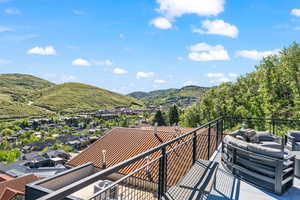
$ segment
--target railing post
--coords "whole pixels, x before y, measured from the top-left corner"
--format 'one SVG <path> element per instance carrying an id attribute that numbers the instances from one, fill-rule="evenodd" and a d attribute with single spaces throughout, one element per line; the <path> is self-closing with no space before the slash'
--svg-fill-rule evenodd
<path id="1" fill-rule="evenodd" d="M 219 148 L 218 147 L 219 139 L 219 134 L 220 130 L 218 129 L 220 129 L 219 122 L 220 124 L 219 118 L 216 123 L 216 131 L 217 129 L 216 136 L 216 145 L 215 149 Z"/>
<path id="2" fill-rule="evenodd" d="M 211 135 L 211 123 L 209 123 L 208 126 L 208 144 L 207 149 L 208 147 L 207 152 L 207 160 L 209 160 L 210 156 L 210 149 Z"/>
<path id="3" fill-rule="evenodd" d="M 164 146 L 161 151 L 162 155 L 160 159 L 159 160 L 159 169 L 158 192 L 158 199 L 161 200 L 163 196 L 166 191 L 166 183 L 167 165 L 167 158 L 166 149 Z"/>
<path id="4" fill-rule="evenodd" d="M 193 152 L 192 152 L 193 154 L 192 157 L 193 155 L 192 160 L 192 164 L 195 164 L 197 157 L 197 137 L 196 130 L 193 135 L 193 148 L 192 146 L 193 150 Z"/>
<path id="5" fill-rule="evenodd" d="M 273 117 L 272 119 L 272 132 L 274 136 L 275 134 L 275 121 Z"/>
<path id="6" fill-rule="evenodd" d="M 221 122 L 219 123 L 221 123 L 220 127 L 221 127 L 220 133 L 222 134 L 220 134 L 221 138 L 221 142 L 223 139 L 223 132 L 225 123 L 225 119 L 226 118 L 222 117 Z"/>

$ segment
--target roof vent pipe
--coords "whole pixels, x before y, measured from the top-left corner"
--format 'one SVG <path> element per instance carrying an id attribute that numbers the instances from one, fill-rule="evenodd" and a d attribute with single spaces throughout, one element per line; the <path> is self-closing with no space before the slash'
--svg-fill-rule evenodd
<path id="1" fill-rule="evenodd" d="M 106 149 L 103 149 L 102 152 L 103 159 L 102 162 L 102 168 L 105 169 L 107 165 L 106 162 L 106 151 L 107 153 Z"/>
<path id="2" fill-rule="evenodd" d="M 157 121 L 154 125 L 153 130 L 153 134 L 156 135 L 157 135 L 157 128 L 158 124 Z"/>

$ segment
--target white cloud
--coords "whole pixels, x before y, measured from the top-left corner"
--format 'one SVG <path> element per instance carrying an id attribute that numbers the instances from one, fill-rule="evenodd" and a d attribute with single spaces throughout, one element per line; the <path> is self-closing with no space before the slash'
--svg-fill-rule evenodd
<path id="1" fill-rule="evenodd" d="M 73 14 L 78 15 L 86 15 L 86 12 L 81 10 L 72 10 Z"/>
<path id="2" fill-rule="evenodd" d="M 90 62 L 84 59 L 80 58 L 76 59 L 72 61 L 72 65 L 77 66 L 90 66 L 91 65 Z"/>
<path id="3" fill-rule="evenodd" d="M 300 17 L 300 9 L 294 8 L 296 9 L 292 9 L 291 11 L 291 15 L 293 15 L 299 17 Z"/>
<path id="4" fill-rule="evenodd" d="M 118 74 L 126 74 L 129 72 L 124 69 L 120 68 L 115 68 L 113 71 L 113 73 Z"/>
<path id="5" fill-rule="evenodd" d="M 15 30 L 11 28 L 10 27 L 2 26 L 1 26 L 0 24 L 0 33 L 3 32 L 7 32 Z"/>
<path id="6" fill-rule="evenodd" d="M 221 77 L 223 78 L 220 78 L 214 81 L 219 82 L 229 82 L 230 80 L 230 79 L 226 77 Z"/>
<path id="7" fill-rule="evenodd" d="M 255 60 L 259 60 L 265 57 L 272 55 L 276 55 L 278 54 L 280 50 L 279 49 L 275 49 L 275 50 L 264 51 L 250 50 L 245 50 L 237 51 L 236 54 L 238 56 L 247 58 Z"/>
<path id="8" fill-rule="evenodd" d="M 229 60 L 230 58 L 227 52 L 222 45 L 211 46 L 211 45 L 204 43 L 199 43 L 195 45 L 194 45 L 189 48 L 191 52 L 190 52 L 188 56 L 190 60 L 197 61 L 204 61 L 223 60 Z"/>
<path id="9" fill-rule="evenodd" d="M 240 74 L 232 73 L 228 73 L 228 76 L 231 77 L 238 77 L 239 75 Z"/>
<path id="10" fill-rule="evenodd" d="M 159 84 L 163 84 L 167 82 L 166 80 L 154 80 L 154 83 Z"/>
<path id="11" fill-rule="evenodd" d="M 211 15 L 215 16 L 222 12 L 223 13 L 225 0 L 156 0 L 157 2 L 160 6 L 158 10 L 160 12 L 170 18 L 179 17 L 185 14 L 196 14 L 202 16 L 211 16 Z"/>
<path id="12" fill-rule="evenodd" d="M 46 55 L 56 55 L 56 51 L 53 46 L 49 45 L 51 46 L 42 47 L 38 47 L 38 46 L 28 50 L 27 53 L 27 54 L 31 54 Z"/>
<path id="13" fill-rule="evenodd" d="M 192 82 L 194 81 L 185 81 L 183 84 L 183 86 L 187 86 L 195 84 Z"/>
<path id="14" fill-rule="evenodd" d="M 202 34 L 210 34 L 221 35 L 230 37 L 235 38 L 237 37 L 239 32 L 237 27 L 228 23 L 227 23 L 222 20 L 217 20 L 209 21 L 211 20 L 206 20 L 202 22 L 202 28 L 206 30 L 198 29 L 194 29 L 191 31 L 196 32 Z"/>
<path id="15" fill-rule="evenodd" d="M 170 21 L 166 18 L 162 17 L 157 17 L 159 18 L 156 18 L 150 21 L 150 24 L 156 27 L 156 28 L 163 29 L 168 29 L 172 28 L 172 25 Z"/>
<path id="16" fill-rule="evenodd" d="M 66 82 L 73 81 L 77 79 L 75 76 L 71 75 L 63 75 L 61 79 L 62 82 Z"/>
<path id="17" fill-rule="evenodd" d="M 225 75 L 222 73 L 208 73 L 206 76 L 210 78 L 217 77 L 222 77 Z"/>
<path id="18" fill-rule="evenodd" d="M 12 15 L 21 15 L 21 11 L 19 9 L 15 8 L 7 8 L 3 11 L 7 14 Z"/>
<path id="19" fill-rule="evenodd" d="M 111 60 L 107 59 L 105 60 L 94 60 L 93 61 L 92 60 L 93 64 L 103 66 L 113 66 L 113 62 Z"/>
<path id="20" fill-rule="evenodd" d="M 0 58 L 0 65 L 4 65 L 9 64 L 12 62 L 11 60 L 3 59 Z"/>
<path id="21" fill-rule="evenodd" d="M 152 72 L 137 72 L 136 77 L 137 79 L 144 78 L 150 78 L 154 77 L 155 74 Z"/>

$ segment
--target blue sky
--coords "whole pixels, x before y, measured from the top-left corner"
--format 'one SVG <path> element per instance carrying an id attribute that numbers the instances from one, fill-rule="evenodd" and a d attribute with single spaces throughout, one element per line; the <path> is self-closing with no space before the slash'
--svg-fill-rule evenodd
<path id="1" fill-rule="evenodd" d="M 254 0 L 250 1 L 226 0 L 88 0 L 0 0 L 0 73 L 25 73 L 35 75 L 57 83 L 68 82 L 81 82 L 122 93 L 126 93 L 134 91 L 145 91 L 175 87 L 176 88 L 191 84 L 203 86 L 210 86 L 219 84 L 225 81 L 234 81 L 237 76 L 253 71 L 261 58 L 268 55 L 278 53 L 279 49 L 289 46 L 293 41 L 299 42 L 300 36 L 300 2 L 296 0 Z"/>

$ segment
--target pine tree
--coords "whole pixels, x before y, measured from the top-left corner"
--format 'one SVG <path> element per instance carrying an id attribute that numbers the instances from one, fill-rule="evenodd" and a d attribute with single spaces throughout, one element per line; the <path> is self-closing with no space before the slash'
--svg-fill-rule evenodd
<path id="1" fill-rule="evenodd" d="M 158 126 L 165 126 L 166 124 L 161 111 L 159 110 L 158 110 L 155 115 L 153 121 L 153 123 L 157 123 Z"/>
<path id="2" fill-rule="evenodd" d="M 179 121 L 179 116 L 178 109 L 176 105 L 175 105 L 169 108 L 169 122 L 171 126 L 175 124 L 177 125 Z"/>

